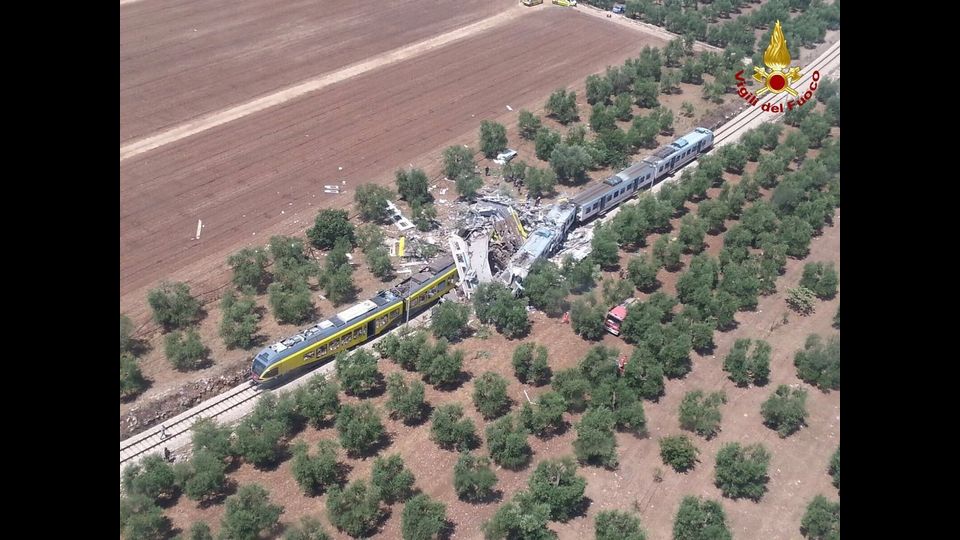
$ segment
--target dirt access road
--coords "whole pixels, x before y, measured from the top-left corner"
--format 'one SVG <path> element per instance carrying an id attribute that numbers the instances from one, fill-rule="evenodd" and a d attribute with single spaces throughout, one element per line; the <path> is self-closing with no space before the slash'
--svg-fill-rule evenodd
<path id="1" fill-rule="evenodd" d="M 146 321 L 145 293 L 162 278 L 190 282 L 195 293 L 213 289 L 227 280 L 226 256 L 243 247 L 264 244 L 273 234 L 303 234 L 320 207 L 349 207 L 355 186 L 370 181 L 391 185 L 393 170 L 414 164 L 435 175 L 441 149 L 451 143 L 474 143 L 480 121 L 487 118 L 514 124 L 520 108 L 539 106 L 550 92 L 637 54 L 644 45 L 663 46 L 663 42 L 573 10 L 550 6 L 526 9 L 511 2 L 510 15 L 493 28 L 392 64 L 386 65 L 298 98 L 152 150 L 121 162 L 121 309 L 139 322 Z M 420 25 L 421 10 L 411 9 L 394 14 L 409 26 Z M 324 195 L 322 185 L 347 181 L 340 196 Z M 182 106 L 181 118 L 204 111 L 205 105 Z M 250 46 L 238 32 L 235 54 Z M 194 240 L 198 219 L 205 224 L 200 240 Z M 287 63 L 305 62 L 301 57 L 286 57 Z M 129 8 L 151 5 L 150 1 L 134 3 Z M 230 78 L 240 77 L 244 69 L 238 67 Z M 206 77 L 219 78 L 215 69 Z M 236 23 L 220 21 L 227 28 Z M 224 100 L 220 107 L 235 105 Z"/>

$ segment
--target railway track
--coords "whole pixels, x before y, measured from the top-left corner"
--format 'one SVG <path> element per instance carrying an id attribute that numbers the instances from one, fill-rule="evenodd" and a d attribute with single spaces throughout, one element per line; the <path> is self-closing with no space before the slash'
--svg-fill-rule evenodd
<path id="1" fill-rule="evenodd" d="M 717 147 L 734 141 L 730 140 L 745 131 L 752 123 L 763 115 L 767 115 L 771 119 L 780 118 L 783 113 L 770 113 L 761 109 L 764 104 L 776 105 L 783 102 L 785 109 L 787 100 L 794 99 L 788 94 L 768 94 L 759 100 L 755 106 L 751 106 L 720 127 L 715 132 L 714 146 Z M 840 58 L 840 41 L 837 41 L 809 65 L 802 67 L 803 73 L 799 82 L 793 85 L 802 96 L 812 81 L 813 74 L 818 71 L 822 72 Z M 810 100 L 816 100 L 815 91 Z M 744 71 L 744 77 L 749 76 L 749 72 Z M 826 73 L 821 73 L 821 80 Z M 803 106 L 814 106 L 811 104 Z"/>
<path id="2" fill-rule="evenodd" d="M 190 438 L 190 430 L 195 422 L 201 418 L 218 418 L 253 400 L 263 392 L 263 388 L 247 382 L 208 400 L 186 412 L 130 438 L 120 443 L 120 464 L 121 468 L 136 459 L 148 453 L 162 452 L 163 447 L 180 446 Z"/>

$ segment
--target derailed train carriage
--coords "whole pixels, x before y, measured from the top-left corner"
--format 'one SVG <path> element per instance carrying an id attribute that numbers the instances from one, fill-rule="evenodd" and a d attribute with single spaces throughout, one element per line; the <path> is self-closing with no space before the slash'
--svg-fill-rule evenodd
<path id="1" fill-rule="evenodd" d="M 371 340 L 388 331 L 398 323 L 423 311 L 455 287 L 459 279 L 452 257 L 446 256 L 423 266 L 419 272 L 405 279 L 390 289 L 381 291 L 371 298 L 350 307 L 294 335 L 277 342 L 261 350 L 254 358 L 251 373 L 253 383 L 260 383 L 299 369 L 329 361 L 339 353 Z"/>
<path id="2" fill-rule="evenodd" d="M 522 288 L 522 282 L 536 261 L 551 256 L 562 245 L 569 230 L 577 224 L 583 224 L 607 212 L 631 197 L 641 189 L 650 187 L 660 180 L 672 174 L 712 148 L 715 135 L 711 130 L 699 127 L 690 132 L 602 182 L 592 185 L 568 201 L 554 205 L 548 213 L 544 224 L 531 235 L 511 259 L 508 266 L 497 277 L 517 294 Z"/>
<path id="3" fill-rule="evenodd" d="M 651 186 L 663 178 L 672 174 L 712 148 L 714 137 L 712 130 L 698 127 L 673 142 L 602 182 L 591 186 L 573 198 L 572 202 L 578 206 L 577 221 L 583 223 L 598 215 L 605 213 L 633 195 L 640 189 Z"/>

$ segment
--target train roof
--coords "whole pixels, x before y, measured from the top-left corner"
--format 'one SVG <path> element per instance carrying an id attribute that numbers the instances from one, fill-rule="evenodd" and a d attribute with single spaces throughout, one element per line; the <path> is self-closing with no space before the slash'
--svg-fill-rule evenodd
<path id="1" fill-rule="evenodd" d="M 677 139 L 670 144 L 660 148 L 644 160 L 649 163 L 655 164 L 666 159 L 673 154 L 686 148 L 691 145 L 695 145 L 713 135 L 710 130 L 703 128 L 695 128 L 694 130 Z"/>

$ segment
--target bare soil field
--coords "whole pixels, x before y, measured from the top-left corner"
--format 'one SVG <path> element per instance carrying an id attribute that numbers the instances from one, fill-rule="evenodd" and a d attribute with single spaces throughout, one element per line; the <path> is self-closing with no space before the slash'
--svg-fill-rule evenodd
<path id="1" fill-rule="evenodd" d="M 199 115 L 234 104 L 404 45 L 437 35 L 492 15 L 518 3 L 511 0 L 498 0 L 466 3 L 453 0 L 397 0 L 389 2 L 355 2 L 288 0 L 203 1 L 177 0 L 170 2 L 137 2 L 120 9 L 120 141 L 127 141 L 183 122 Z"/>
<path id="2" fill-rule="evenodd" d="M 453 142 L 475 142 L 480 120 L 490 118 L 512 125 L 519 107 L 538 108 L 550 92 L 638 53 L 644 45 L 663 46 L 660 42 L 572 10 L 549 7 L 535 9 L 488 32 L 357 77 L 305 97 L 160 148 L 121 163 L 121 307 L 139 325 L 147 320 L 145 293 L 162 278 L 190 282 L 195 293 L 209 292 L 227 281 L 226 257 L 242 247 L 264 244 L 273 234 L 303 234 L 320 207 L 349 207 L 355 186 L 371 181 L 391 185 L 393 170 L 407 165 L 422 166 L 437 160 L 443 147 Z M 339 196 L 323 194 L 323 185 L 337 183 L 347 187 Z M 193 240 L 198 218 L 205 223 L 200 240 Z M 431 175 L 439 169 L 427 167 Z"/>

